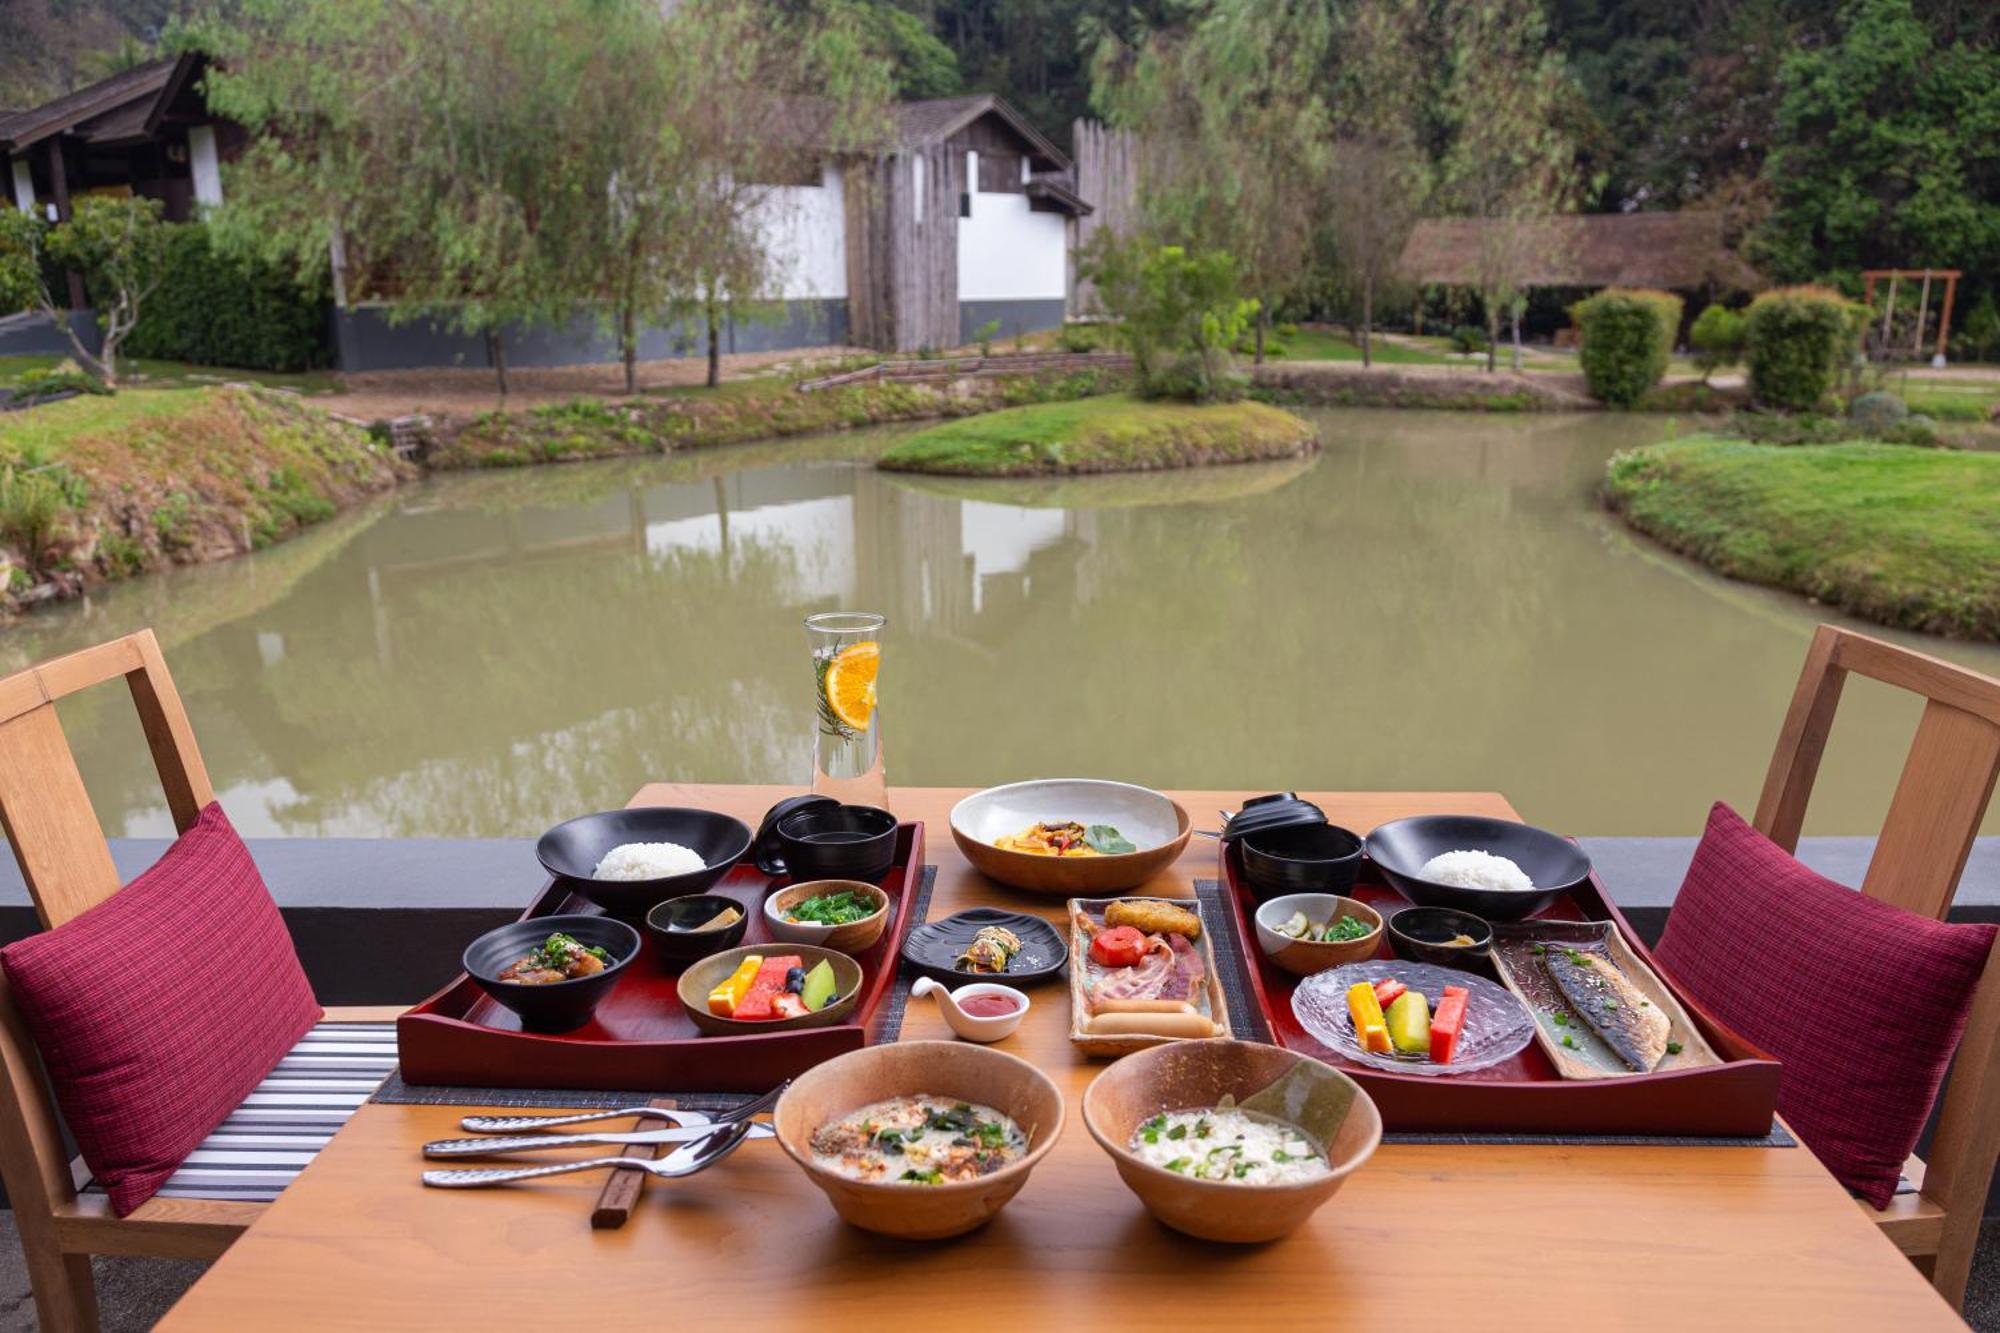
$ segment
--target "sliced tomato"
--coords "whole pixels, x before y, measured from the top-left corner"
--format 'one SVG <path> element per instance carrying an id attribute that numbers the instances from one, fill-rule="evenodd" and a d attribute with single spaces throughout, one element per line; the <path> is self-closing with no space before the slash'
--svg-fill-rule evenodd
<path id="1" fill-rule="evenodd" d="M 1394 977 L 1378 979 L 1374 984 L 1378 1004 L 1385 1009 L 1399 996 L 1407 991 L 1407 985 Z"/>
<path id="2" fill-rule="evenodd" d="M 1122 967 L 1135 965 L 1147 954 L 1149 945 L 1145 934 L 1132 926 L 1117 926 L 1100 931 L 1092 939 L 1089 952 L 1094 960 L 1107 967 Z"/>

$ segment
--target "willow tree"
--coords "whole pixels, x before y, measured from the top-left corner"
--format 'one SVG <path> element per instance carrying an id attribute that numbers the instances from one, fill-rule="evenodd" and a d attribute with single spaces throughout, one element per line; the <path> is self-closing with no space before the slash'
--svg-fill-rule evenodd
<path id="1" fill-rule="evenodd" d="M 1139 205 L 1144 224 L 1161 241 L 1235 256 L 1248 294 L 1258 299 L 1256 360 L 1263 361 L 1270 316 L 1310 269 L 1315 223 L 1324 206 L 1329 145 L 1328 112 L 1320 91 L 1334 25 L 1327 0 L 1218 0 L 1186 26 L 1152 30 L 1130 44 L 1108 36 L 1100 45 L 1095 61 L 1093 101 L 1109 122 L 1135 130 L 1139 149 Z"/>
<path id="2" fill-rule="evenodd" d="M 786 7 L 760 0 L 688 0 L 667 19 L 664 47 L 670 54 L 666 122 L 673 127 L 682 248 L 670 283 L 676 307 L 699 323 L 705 340 L 708 385 L 719 384 L 723 320 L 771 312 L 790 275 L 795 247 L 787 243 L 797 224 L 788 187 L 820 184 L 825 163 L 881 150 L 889 140 L 896 70 L 858 9 L 835 2 Z"/>
<path id="3" fill-rule="evenodd" d="M 1432 171 L 1420 139 L 1419 99 L 1411 92 L 1425 83 L 1420 41 L 1423 12 L 1418 0 L 1371 0 L 1344 11 L 1333 43 L 1336 57 L 1330 118 L 1334 136 L 1327 217 L 1338 267 L 1361 304 L 1360 339 L 1363 365 L 1372 365 L 1372 327 L 1377 295 L 1392 281 L 1403 246 L 1429 195 Z"/>
<path id="4" fill-rule="evenodd" d="M 1553 229 L 1534 225 L 1566 206 L 1573 189 L 1573 147 L 1560 122 L 1568 82 L 1560 53 L 1551 46 L 1541 0 L 1447 0 L 1441 15 L 1448 38 L 1442 111 L 1451 137 L 1441 165 L 1443 192 L 1459 214 L 1479 221 L 1475 273 L 1488 331 L 1487 370 L 1493 370 L 1503 314 L 1512 318 L 1515 368 L 1520 366 L 1520 322 L 1531 274 L 1554 259 L 1546 251 Z"/>
<path id="5" fill-rule="evenodd" d="M 251 128 L 251 145 L 233 170 L 228 204 L 215 215 L 225 235 L 318 272 L 333 255 L 335 288 L 343 298 L 381 299 L 392 323 L 423 319 L 486 339 L 501 393 L 507 392 L 507 332 L 514 327 L 570 317 L 582 296 L 569 247 L 598 204 L 571 151 L 576 98 L 591 76 L 626 54 L 616 44 L 646 0 L 243 0 L 232 19 L 197 28 L 191 36 L 221 57 L 207 87 L 211 107 Z"/>

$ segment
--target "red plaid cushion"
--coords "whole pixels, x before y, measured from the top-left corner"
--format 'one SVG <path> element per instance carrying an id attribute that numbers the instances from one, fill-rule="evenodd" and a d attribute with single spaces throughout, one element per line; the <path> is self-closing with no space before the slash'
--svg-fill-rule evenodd
<path id="1" fill-rule="evenodd" d="M 1944 924 L 1868 898 L 1806 868 L 1742 820 L 1727 804 L 1715 804 L 1655 956 L 1703 1007 L 1783 1063 L 1778 1102 L 1780 1112 L 1835 1176 L 1878 1209 L 1886 1207 L 1937 1095 L 1999 928 L 1991 924 Z"/>
<path id="2" fill-rule="evenodd" d="M 149 1198 L 197 1145 L 222 1122 L 321 1015 L 283 921 L 243 843 L 218 805 L 212 802 L 158 862 L 109 899 L 58 927 L 0 949 L 0 960 L 48 1071 L 54 1094 L 87 1165 L 121 1217 Z"/>

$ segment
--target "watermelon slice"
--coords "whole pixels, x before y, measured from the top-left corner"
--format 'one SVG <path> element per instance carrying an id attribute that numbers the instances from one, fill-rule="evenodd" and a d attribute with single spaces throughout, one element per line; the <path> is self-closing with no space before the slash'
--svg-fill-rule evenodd
<path id="1" fill-rule="evenodd" d="M 749 1021 L 769 1020 L 779 1016 L 774 1009 L 774 998 L 783 992 L 786 975 L 790 969 L 801 965 L 802 959 L 797 955 L 768 956 L 762 964 L 747 993 L 731 1015 L 735 1019 Z"/>

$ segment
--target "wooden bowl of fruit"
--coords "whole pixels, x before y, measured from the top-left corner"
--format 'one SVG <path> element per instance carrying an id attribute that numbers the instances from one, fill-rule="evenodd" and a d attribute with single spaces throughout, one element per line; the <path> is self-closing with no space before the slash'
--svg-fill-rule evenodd
<path id="1" fill-rule="evenodd" d="M 704 1034 L 737 1036 L 835 1025 L 845 1020 L 856 1007 L 863 981 L 861 965 L 844 953 L 814 945 L 768 943 L 734 948 L 707 957 L 683 971 L 677 986 L 678 996 L 691 1023 Z"/>

